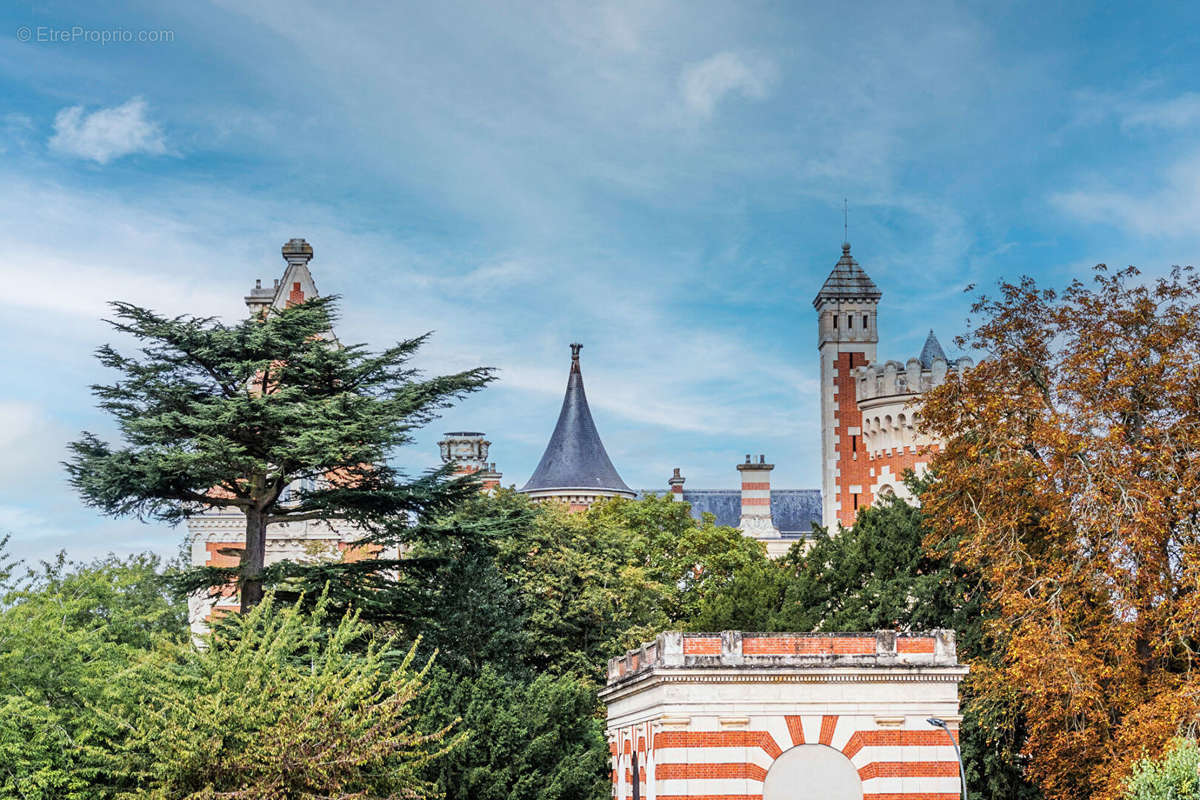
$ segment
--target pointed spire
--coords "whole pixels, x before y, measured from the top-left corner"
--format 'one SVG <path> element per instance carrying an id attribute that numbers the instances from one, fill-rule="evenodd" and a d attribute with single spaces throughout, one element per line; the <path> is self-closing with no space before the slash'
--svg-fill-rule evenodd
<path id="1" fill-rule="evenodd" d="M 312 246 L 302 238 L 292 238 L 281 247 L 281 253 L 286 263 L 284 275 L 276 287 L 273 306 L 278 309 L 304 302 L 319 295 L 308 265 L 314 254 Z"/>
<path id="2" fill-rule="evenodd" d="M 579 359 L 582 344 L 572 343 L 571 348 L 572 356 L 566 392 L 557 423 L 549 442 L 535 471 L 521 492 L 556 490 L 568 490 L 604 491 L 634 496 L 635 494 L 622 480 L 609 459 L 592 419 L 584 388 Z"/>
<path id="3" fill-rule="evenodd" d="M 919 357 L 923 369 L 930 369 L 934 360 L 939 358 L 944 361 L 948 361 L 944 351 L 935 335 L 933 329 L 930 330 Z"/>
<path id="4" fill-rule="evenodd" d="M 842 255 L 823 285 L 813 302 L 814 308 L 819 308 L 825 300 L 855 299 L 860 300 L 879 300 L 882 295 L 878 288 L 850 254 L 851 245 L 845 241 L 842 245 Z"/>

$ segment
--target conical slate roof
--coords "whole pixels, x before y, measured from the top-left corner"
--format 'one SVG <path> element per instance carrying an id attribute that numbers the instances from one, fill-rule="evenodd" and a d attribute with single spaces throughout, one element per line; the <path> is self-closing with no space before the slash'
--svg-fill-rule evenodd
<path id="1" fill-rule="evenodd" d="M 948 361 L 943 349 L 931 328 L 918 359 L 924 369 L 930 369 L 934 360 L 939 358 L 944 361 Z"/>
<path id="2" fill-rule="evenodd" d="M 812 303 L 818 309 L 823 301 L 833 299 L 879 300 L 882 294 L 874 283 L 856 261 L 850 256 L 850 244 L 846 241 L 842 246 L 842 255 Z"/>
<path id="3" fill-rule="evenodd" d="M 602 490 L 622 493 L 635 494 L 621 479 L 607 455 L 592 418 L 584 389 L 579 360 L 580 344 L 571 344 L 572 357 L 566 393 L 555 429 L 535 471 L 521 492 L 528 492 L 557 489 Z"/>

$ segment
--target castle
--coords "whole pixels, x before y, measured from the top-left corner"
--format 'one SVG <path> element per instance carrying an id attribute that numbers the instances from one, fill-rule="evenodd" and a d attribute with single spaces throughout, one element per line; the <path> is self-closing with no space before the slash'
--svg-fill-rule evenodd
<path id="1" fill-rule="evenodd" d="M 740 477 L 739 488 L 689 490 L 679 467 L 667 481 L 667 492 L 677 501 L 689 503 L 693 516 L 711 513 L 718 524 L 736 527 L 765 544 L 769 555 L 778 556 L 811 534 L 814 523 L 832 530 L 853 524 L 857 511 L 889 495 L 909 496 L 901 477 L 908 468 L 921 475 L 938 443 L 921 432 L 912 401 L 944 380 L 950 371 L 970 367 L 970 359 L 949 360 L 931 330 L 920 354 L 905 361 L 877 361 L 879 289 L 851 255 L 849 243 L 843 243 L 841 255 L 813 301 L 817 322 L 820 364 L 822 485 L 820 489 L 782 489 L 771 487 L 772 465 L 763 454 L 735 464 Z M 563 502 L 576 511 L 601 499 L 616 497 L 638 498 L 661 490 L 635 490 L 626 485 L 608 456 L 588 406 L 581 366 L 581 344 L 572 344 L 566 391 L 559 416 L 539 464 L 519 491 L 537 502 Z M 360 535 L 352 526 L 336 522 L 309 521 L 271 525 L 267 532 L 267 562 L 354 556 L 352 544 Z M 269 288 L 258 281 L 245 300 L 251 314 L 302 302 L 318 295 L 309 266 L 314 250 L 304 239 L 292 239 L 283 246 L 284 275 Z M 245 521 L 235 512 L 212 510 L 187 520 L 192 565 L 231 566 L 237 561 L 230 552 L 241 547 Z M 482 432 L 447 432 L 439 443 L 440 458 L 461 473 L 475 473 L 485 491 L 500 486 L 502 475 L 488 458 L 491 443 Z M 238 607 L 232 589 L 220 597 L 194 596 L 189 611 L 194 630 L 201 631 L 210 615 Z"/>

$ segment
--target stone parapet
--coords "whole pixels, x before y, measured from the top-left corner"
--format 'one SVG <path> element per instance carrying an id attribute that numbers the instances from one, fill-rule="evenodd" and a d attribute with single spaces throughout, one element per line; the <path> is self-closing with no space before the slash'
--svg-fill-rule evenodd
<path id="1" fill-rule="evenodd" d="M 608 661 L 608 686 L 612 687 L 655 669 L 686 668 L 809 668 L 923 666 L 957 666 L 955 635 L 951 630 L 938 629 L 926 632 L 877 631 L 873 633 L 746 633 L 738 631 L 715 633 L 693 633 L 667 632 L 640 647 Z"/>

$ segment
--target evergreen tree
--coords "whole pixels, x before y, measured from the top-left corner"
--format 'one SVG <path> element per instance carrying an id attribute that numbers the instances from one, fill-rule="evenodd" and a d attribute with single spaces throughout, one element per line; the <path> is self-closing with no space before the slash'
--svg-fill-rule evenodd
<path id="1" fill-rule="evenodd" d="M 115 383 L 92 386 L 102 408 L 115 418 L 125 443 L 115 448 L 89 432 L 70 445 L 74 455 L 65 466 L 84 501 L 109 515 L 134 515 L 173 523 L 209 508 L 235 509 L 246 515 L 246 538 L 236 573 L 243 611 L 260 601 L 263 591 L 266 530 L 269 523 L 343 519 L 361 528 L 366 544 L 394 544 L 411 534 L 412 522 L 451 508 L 474 490 L 472 481 L 449 479 L 446 469 L 410 481 L 387 464 L 392 451 L 412 441 L 412 433 L 455 399 L 484 386 L 491 378 L 490 370 L 478 369 L 425 380 L 408 362 L 427 337 L 407 340 L 374 355 L 362 345 L 343 345 L 332 336 L 336 297 L 324 297 L 227 325 L 210 318 L 166 317 L 127 303 L 114 303 L 114 329 L 139 341 L 140 357 L 124 356 L 108 344 L 97 350 L 100 363 L 121 373 Z M 208 570 L 195 582 L 219 585 L 234 576 L 227 571 Z M 359 574 L 379 574 L 380 563 L 357 566 Z"/>

